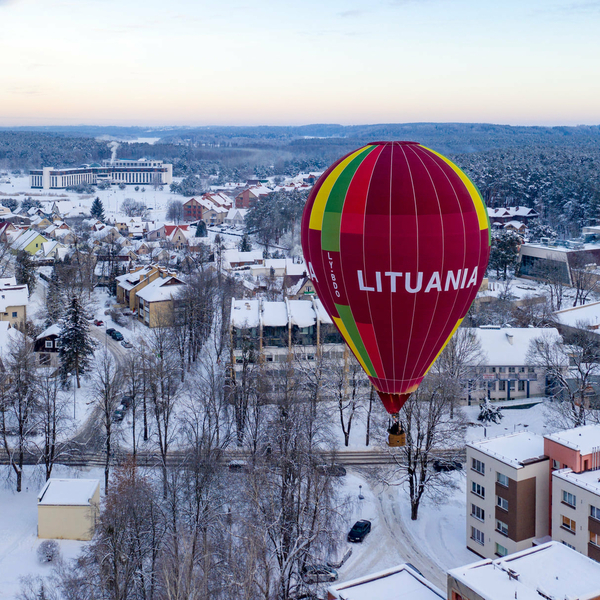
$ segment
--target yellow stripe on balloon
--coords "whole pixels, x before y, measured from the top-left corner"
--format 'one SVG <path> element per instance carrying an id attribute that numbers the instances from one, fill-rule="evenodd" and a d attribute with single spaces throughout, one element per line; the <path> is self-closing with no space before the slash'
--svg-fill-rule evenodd
<path id="1" fill-rule="evenodd" d="M 437 152 L 422 145 L 421 147 L 431 152 L 437 156 L 450 166 L 459 177 L 465 186 L 473 201 L 476 211 L 480 228 L 481 231 L 489 228 L 489 224 L 487 212 L 485 205 L 477 189 L 473 183 L 461 169 L 451 161 Z"/>
<path id="2" fill-rule="evenodd" d="M 427 374 L 442 352 L 450 341 L 453 336 L 461 324 L 463 320 L 464 319 L 459 319 L 455 326 L 443 345 L 438 353 L 425 372 L 424 376 Z"/>
<path id="3" fill-rule="evenodd" d="M 350 155 L 345 159 L 334 169 L 323 183 L 315 199 L 311 212 L 309 223 L 310 229 L 317 230 L 322 230 L 323 217 L 328 199 L 332 189 L 338 178 L 344 170 L 357 156 L 373 147 L 371 144 L 358 150 Z"/>
<path id="4" fill-rule="evenodd" d="M 353 352 L 353 353 L 369 377 L 370 376 L 376 376 L 376 374 L 371 373 L 361 356 L 343 322 L 339 317 L 332 317 L 336 325 L 342 334 L 346 342 Z"/>

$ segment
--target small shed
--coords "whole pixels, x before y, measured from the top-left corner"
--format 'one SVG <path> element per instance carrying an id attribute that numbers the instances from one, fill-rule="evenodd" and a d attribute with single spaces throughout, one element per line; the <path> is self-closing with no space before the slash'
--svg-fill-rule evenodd
<path id="1" fill-rule="evenodd" d="M 100 485 L 98 479 L 49 479 L 38 495 L 38 537 L 48 539 L 59 539 L 90 540 L 93 535 L 99 511 L 100 497 Z"/>

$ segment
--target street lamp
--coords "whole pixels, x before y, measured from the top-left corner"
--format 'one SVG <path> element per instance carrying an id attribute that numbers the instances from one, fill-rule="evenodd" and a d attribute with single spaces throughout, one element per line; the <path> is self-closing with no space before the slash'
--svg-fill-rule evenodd
<path id="1" fill-rule="evenodd" d="M 363 500 L 364 499 L 364 495 L 362 493 L 362 485 L 359 485 L 359 497 L 358 495 L 359 500 Z"/>

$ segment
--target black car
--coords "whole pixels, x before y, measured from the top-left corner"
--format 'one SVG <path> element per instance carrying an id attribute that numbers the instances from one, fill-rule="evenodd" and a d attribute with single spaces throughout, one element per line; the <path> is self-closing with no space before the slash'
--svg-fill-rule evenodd
<path id="1" fill-rule="evenodd" d="M 307 565 L 302 570 L 301 576 L 303 581 L 308 584 L 315 583 L 325 583 L 337 581 L 338 577 L 338 574 L 336 570 L 325 565 Z"/>
<path id="2" fill-rule="evenodd" d="M 124 419 L 126 410 L 125 407 L 121 405 L 113 412 L 112 419 L 113 422 L 120 422 Z"/>
<path id="3" fill-rule="evenodd" d="M 114 331 L 111 336 L 115 341 L 121 341 L 125 338 L 124 337 L 121 332 L 117 331 Z"/>
<path id="4" fill-rule="evenodd" d="M 106 334 L 112 337 L 112 335 L 116 330 L 113 328 L 109 328 L 106 330 Z"/>
<path id="5" fill-rule="evenodd" d="M 434 471 L 439 472 L 448 472 L 458 470 L 462 470 L 462 465 L 459 461 L 451 460 L 434 460 L 433 467 Z"/>
<path id="6" fill-rule="evenodd" d="M 348 534 L 347 538 L 348 542 L 357 543 L 362 542 L 371 530 L 371 522 L 368 520 L 358 520 L 353 526 Z"/>

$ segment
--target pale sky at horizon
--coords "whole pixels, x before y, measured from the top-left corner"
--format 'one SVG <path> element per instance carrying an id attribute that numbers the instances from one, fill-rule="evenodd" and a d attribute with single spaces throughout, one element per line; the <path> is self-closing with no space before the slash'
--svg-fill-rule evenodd
<path id="1" fill-rule="evenodd" d="M 0 0 L 0 125 L 296 125 L 314 123 L 360 124 L 394 122 L 484 122 L 520 125 L 600 125 L 600 0 L 382 0 L 306 0 L 295 4 L 265 0 L 222 0 L 218 2 L 203 0 Z"/>

